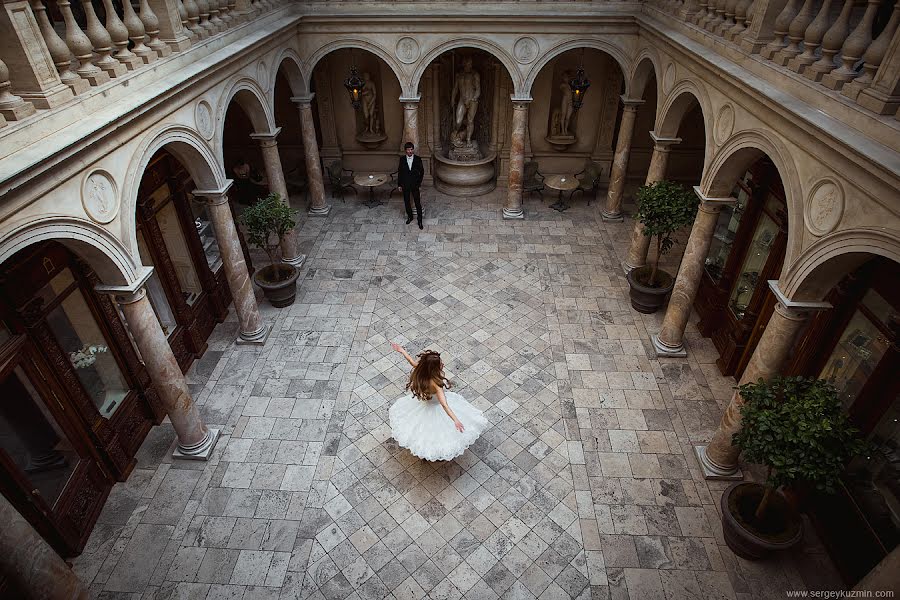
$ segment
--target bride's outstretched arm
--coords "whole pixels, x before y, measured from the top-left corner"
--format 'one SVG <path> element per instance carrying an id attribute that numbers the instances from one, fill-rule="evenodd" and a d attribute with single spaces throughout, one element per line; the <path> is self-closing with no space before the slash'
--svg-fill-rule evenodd
<path id="1" fill-rule="evenodd" d="M 403 347 L 398 344 L 391 342 L 391 346 L 393 350 L 400 352 L 409 363 L 414 369 L 417 365 L 417 360 L 416 362 Z"/>
<path id="2" fill-rule="evenodd" d="M 458 431 L 463 432 L 464 430 L 464 426 L 458 419 L 448 404 L 443 390 L 442 388 L 438 388 L 436 393 L 438 400 L 442 407 L 448 415 L 454 422 L 455 427 Z"/>

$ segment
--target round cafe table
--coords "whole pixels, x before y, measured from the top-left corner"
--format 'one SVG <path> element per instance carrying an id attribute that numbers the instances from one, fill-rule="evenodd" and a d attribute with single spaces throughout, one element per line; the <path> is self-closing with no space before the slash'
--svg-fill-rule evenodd
<path id="1" fill-rule="evenodd" d="M 558 190 L 559 194 L 557 202 L 549 207 L 560 212 L 567 210 L 570 206 L 563 202 L 562 195 L 564 191 L 571 191 L 575 189 L 579 186 L 579 182 L 575 176 L 566 174 L 562 175 L 547 175 L 542 183 L 547 187 L 553 189 Z"/>
<path id="2" fill-rule="evenodd" d="M 389 175 L 380 173 L 369 173 L 367 174 L 359 174 L 354 176 L 354 183 L 359 186 L 368 188 L 369 192 L 369 200 L 364 203 L 370 208 L 384 204 L 375 198 L 374 193 L 375 188 L 386 183 Z"/>

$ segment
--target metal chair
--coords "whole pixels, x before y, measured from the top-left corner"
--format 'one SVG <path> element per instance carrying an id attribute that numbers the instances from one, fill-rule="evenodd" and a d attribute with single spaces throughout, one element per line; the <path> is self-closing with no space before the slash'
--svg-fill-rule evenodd
<path id="1" fill-rule="evenodd" d="M 394 192 L 400 191 L 400 187 L 399 185 L 398 178 L 399 170 L 393 172 L 389 174 L 391 186 L 391 189 L 389 193 L 389 201 Z"/>
<path id="2" fill-rule="evenodd" d="M 341 160 L 335 160 L 330 163 L 326 169 L 332 190 L 332 198 L 339 196 L 344 202 L 344 191 L 349 189 L 358 197 L 358 193 L 353 184 L 353 171 L 348 169 L 343 169 Z"/>
<path id="3" fill-rule="evenodd" d="M 537 161 L 530 161 L 524 164 L 523 173 L 523 193 L 539 193 L 542 199 L 544 187 L 544 176 L 538 172 L 539 165 Z"/>
<path id="4" fill-rule="evenodd" d="M 583 170 L 575 175 L 579 182 L 579 186 L 570 193 L 570 203 L 574 194 L 579 191 L 586 195 L 588 200 L 588 204 L 590 207 L 591 197 L 586 194 L 590 191 L 595 198 L 600 184 L 602 173 L 602 167 L 598 164 L 588 159 L 585 163 Z"/>
<path id="5" fill-rule="evenodd" d="M 308 182 L 304 174 L 300 172 L 299 166 L 285 174 L 285 182 L 289 193 L 294 192 L 304 194 L 304 202 L 308 202 L 309 192 Z"/>

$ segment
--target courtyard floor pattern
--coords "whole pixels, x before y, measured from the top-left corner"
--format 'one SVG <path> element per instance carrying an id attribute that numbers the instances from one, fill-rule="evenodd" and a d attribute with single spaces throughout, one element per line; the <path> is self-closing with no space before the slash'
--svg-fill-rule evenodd
<path id="1" fill-rule="evenodd" d="M 265 347 L 235 346 L 237 324 L 233 314 L 213 332 L 208 351 L 189 371 L 188 380 L 205 421 L 223 432 L 209 463 L 172 461 L 174 434 L 168 422 L 153 430 L 140 451 L 134 474 L 114 488 L 83 554 L 73 564 L 96 598 L 212 599 L 563 599 L 680 600 L 785 598 L 785 590 L 841 588 L 834 569 L 810 528 L 800 550 L 767 561 L 749 562 L 734 556 L 724 543 L 717 509 L 724 483 L 704 481 L 694 461 L 690 444 L 709 440 L 735 382 L 717 373 L 714 347 L 691 327 L 687 333 L 688 359 L 656 359 L 649 342 L 663 315 L 643 316 L 631 309 L 621 267 L 632 223 L 602 223 L 597 206 L 580 201 L 560 215 L 535 198 L 526 201 L 527 219 L 507 222 L 500 217 L 505 189 L 476 199 L 451 198 L 429 189 L 424 192 L 425 230 L 406 225 L 401 202 L 368 209 L 354 201 L 337 203 L 327 219 L 303 219 L 300 237 L 307 256 L 295 305 L 277 311 L 260 299 L 260 310 L 274 328 Z M 453 387 L 484 412 L 493 426 L 459 459 L 435 464 L 418 460 L 392 441 L 386 411 L 403 392 L 409 368 L 388 342 L 402 342 L 412 354 L 428 348 L 442 352 Z"/>

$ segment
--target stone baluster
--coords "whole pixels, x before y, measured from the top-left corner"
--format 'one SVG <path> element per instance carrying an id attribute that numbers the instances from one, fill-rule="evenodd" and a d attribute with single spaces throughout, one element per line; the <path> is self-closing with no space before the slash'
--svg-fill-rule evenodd
<path id="1" fill-rule="evenodd" d="M 804 70 L 803 75 L 814 81 L 821 81 L 823 77 L 835 68 L 835 56 L 840 50 L 849 33 L 850 19 L 854 4 L 854 0 L 845 0 L 840 15 L 824 35 L 821 45 L 821 55 L 819 59 Z"/>
<path id="2" fill-rule="evenodd" d="M 678 13 L 678 17 L 685 22 L 693 22 L 694 15 L 695 15 L 699 8 L 697 0 L 686 0 L 681 6 Z"/>
<path id="3" fill-rule="evenodd" d="M 304 96 L 292 97 L 291 99 L 298 107 L 299 111 L 307 181 L 310 193 L 310 208 L 308 214 L 312 217 L 326 217 L 330 212 L 331 206 L 326 203 L 320 156 L 316 135 L 315 124 L 311 104 L 314 94 Z"/>
<path id="4" fill-rule="evenodd" d="M 703 16 L 697 24 L 701 28 L 706 29 L 707 25 L 715 18 L 715 13 L 716 7 L 718 0 L 707 0 L 706 9 Z"/>
<path id="5" fill-rule="evenodd" d="M 72 61 L 74 57 L 65 42 L 59 36 L 49 20 L 46 8 L 42 0 L 31 0 L 31 6 L 43 38 L 59 75 L 61 82 L 69 87 L 74 94 L 82 93 L 90 88 L 90 84 L 75 73 L 72 69 Z"/>
<path id="6" fill-rule="evenodd" d="M 144 27 L 148 41 L 147 46 L 156 53 L 158 57 L 163 58 L 169 56 L 172 52 L 171 48 L 159 39 L 159 21 L 156 15 L 150 6 L 148 0 L 140 0 L 139 6 L 140 12 L 139 17 Z"/>
<path id="7" fill-rule="evenodd" d="M 773 56 L 772 60 L 781 65 L 787 65 L 790 60 L 801 53 L 801 49 L 800 45 L 803 40 L 808 27 L 816 15 L 815 8 L 816 0 L 805 0 L 801 8 L 789 25 L 787 37 L 789 44 Z"/>
<path id="8" fill-rule="evenodd" d="M 698 9 L 694 15 L 692 15 L 692 22 L 702 27 L 704 20 L 708 18 L 708 9 L 710 0 L 698 0 Z"/>
<path id="9" fill-rule="evenodd" d="M 832 71 L 822 79 L 822 84 L 833 90 L 840 90 L 845 83 L 856 77 L 858 73 L 854 68 L 855 64 L 860 60 L 872 42 L 872 24 L 881 0 L 869 0 L 865 12 L 862 18 L 843 44 L 841 51 L 841 60 L 843 64 L 837 69 Z"/>
<path id="10" fill-rule="evenodd" d="M 250 0 L 231 0 L 232 9 L 231 13 L 235 18 L 237 23 L 243 23 L 253 18 L 254 10 L 251 4 Z"/>
<path id="11" fill-rule="evenodd" d="M 796 16 L 800 7 L 800 0 L 789 0 L 775 20 L 773 31 L 774 36 L 773 40 L 762 49 L 761 54 L 764 58 L 771 59 L 781 50 L 787 46 L 786 38 L 790 24 Z"/>
<path id="12" fill-rule="evenodd" d="M 711 5 L 714 5 L 714 10 L 711 10 L 711 19 L 707 21 L 704 27 L 707 31 L 715 33 L 723 23 L 724 19 L 725 8 L 727 0 L 712 0 Z"/>
<path id="13" fill-rule="evenodd" d="M 112 78 L 120 77 L 128 71 L 125 65 L 112 57 L 113 45 L 111 35 L 98 19 L 93 4 L 90 0 L 82 0 L 81 4 L 86 18 L 86 33 L 93 46 L 94 51 L 98 56 L 94 63 Z"/>
<path id="14" fill-rule="evenodd" d="M 757 0 L 751 0 L 748 7 L 746 11 L 746 17 L 745 28 L 748 29 L 753 25 L 755 19 Z"/>
<path id="15" fill-rule="evenodd" d="M 650 185 L 665 178 L 671 146 L 680 143 L 681 138 L 662 138 L 657 136 L 654 131 L 649 133 L 654 143 L 654 148 L 644 185 Z M 644 235 L 643 224 L 636 219 L 626 260 L 622 264 L 623 270 L 626 274 L 636 268 L 643 267 L 646 263 L 651 240 L 649 236 Z"/>
<path id="16" fill-rule="evenodd" d="M 199 25 L 200 17 L 200 10 L 196 0 L 184 0 L 184 4 L 188 17 L 188 28 L 196 39 L 200 40 L 208 36 L 208 31 Z"/>
<path id="17" fill-rule="evenodd" d="M 843 87 L 842 94 L 857 102 L 860 92 L 869 87 L 873 82 L 875 75 L 885 56 L 900 22 L 900 3 L 894 5 L 894 8 L 889 21 L 876 40 L 871 43 L 863 56 L 863 71 L 861 75 Z"/>
<path id="18" fill-rule="evenodd" d="M 133 44 L 132 50 L 141 60 L 143 64 L 149 64 L 157 60 L 158 56 L 154 50 L 145 45 L 145 29 L 143 23 L 135 11 L 130 0 L 122 0 L 124 19 L 124 23 L 128 31 L 129 37 Z"/>
<path id="19" fill-rule="evenodd" d="M 601 218 L 607 222 L 619 222 L 624 221 L 621 212 L 622 197 L 626 179 L 628 162 L 632 141 L 637 109 L 644 101 L 637 99 L 629 99 L 622 95 L 621 99 L 624 105 L 615 152 L 612 165 L 605 209 L 601 211 Z"/>
<path id="20" fill-rule="evenodd" d="M 234 0 L 220 0 L 220 18 L 223 22 L 226 29 L 232 27 L 235 23 L 234 17 L 232 16 L 231 12 L 234 7 Z"/>
<path id="21" fill-rule="evenodd" d="M 20 97 L 11 93 L 10 73 L 5 63 L 0 59 L 0 116 L 6 121 L 11 121 L 20 120 L 37 112 L 31 103 L 26 102 Z"/>
<path id="22" fill-rule="evenodd" d="M 81 29 L 74 17 L 69 0 L 58 0 L 57 3 L 64 19 L 66 32 L 65 40 L 69 48 L 80 64 L 76 73 L 87 81 L 93 86 L 101 85 L 109 81 L 109 76 L 93 63 L 93 50 L 90 40 Z"/>
<path id="23" fill-rule="evenodd" d="M 0 523 L 4 523 L 0 530 L 0 570 L 17 592 L 23 594 L 22 600 L 87 600 L 91 597 L 88 591 L 72 570 L 4 495 L 0 494 Z M 13 589 L 7 589 L 10 598 L 13 598 Z"/>
<path id="24" fill-rule="evenodd" d="M 769 320 L 740 380 L 740 385 L 755 382 L 760 379 L 767 380 L 782 373 L 788 358 L 794 350 L 796 340 L 811 312 L 830 308 L 830 304 L 819 302 L 794 302 L 787 299 L 779 289 L 776 281 L 768 281 L 777 301 L 774 311 Z M 736 390 L 708 446 L 697 445 L 694 449 L 704 475 L 708 479 L 739 479 L 737 458 L 741 450 L 732 445 L 732 435 L 740 430 L 740 410 L 744 400 Z"/>
<path id="25" fill-rule="evenodd" d="M 128 71 L 137 69 L 142 63 L 141 59 L 128 48 L 129 43 L 128 34 L 128 30 L 117 13 L 115 8 L 111 0 L 103 0 L 105 12 L 105 27 L 111 38 L 112 44 L 115 49 L 113 57 L 123 65 Z"/>
<path id="26" fill-rule="evenodd" d="M 730 29 L 725 32 L 725 37 L 730 40 L 734 40 L 742 34 L 746 29 L 746 23 L 748 16 L 751 3 L 752 5 L 752 0 L 739 0 L 735 7 L 735 14 L 734 19 L 735 23 Z"/>
<path id="27" fill-rule="evenodd" d="M 658 357 L 682 357 L 687 355 L 683 345 L 683 338 L 705 267 L 705 260 L 708 254 L 718 217 L 722 207 L 736 202 L 735 198 L 708 198 L 702 195 L 699 188 L 695 187 L 695 191 L 702 200 L 689 236 L 659 334 L 650 337 Z"/>
<path id="28" fill-rule="evenodd" d="M 194 190 L 193 196 L 206 198 L 211 222 L 221 254 L 227 282 L 234 301 L 235 310 L 239 323 L 239 331 L 238 344 L 249 344 L 260 345 L 265 344 L 272 328 L 263 322 L 260 315 L 243 252 L 238 236 L 227 195 L 232 181 L 228 181 L 223 190 Z"/>
<path id="29" fill-rule="evenodd" d="M 806 29 L 803 41 L 803 53 L 788 61 L 788 67 L 794 71 L 802 74 L 804 70 L 816 60 L 816 53 L 829 26 L 831 8 L 832 4 L 832 0 L 823 0 L 823 4 L 815 18 Z"/>
<path id="30" fill-rule="evenodd" d="M 182 24 L 182 27 L 186 36 L 193 42 L 198 39 L 195 33 L 189 29 L 188 13 L 183 0 L 176 0 L 179 18 Z"/>
<path id="31" fill-rule="evenodd" d="M 209 21 L 210 13 L 209 0 L 196 0 L 199 8 L 200 20 L 199 24 L 207 33 L 207 37 L 215 34 L 217 31 L 214 25 Z"/>
<path id="32" fill-rule="evenodd" d="M 225 23 L 220 16 L 220 8 L 219 6 L 222 0 L 208 0 L 210 7 L 210 22 L 217 32 L 225 31 Z"/>
<path id="33" fill-rule="evenodd" d="M 509 157 L 509 171 L 507 193 L 507 199 L 502 211 L 504 219 L 524 219 L 523 201 L 522 197 L 526 139 L 528 124 L 528 111 L 531 99 L 513 99 L 513 105 Z"/>
<path id="34" fill-rule="evenodd" d="M 728 0 L 725 2 L 724 13 L 724 18 L 723 20 L 716 29 L 715 34 L 725 38 L 725 33 L 735 26 L 735 17 L 737 8 L 738 0 Z"/>
<path id="35" fill-rule="evenodd" d="M 892 114 L 897 114 L 900 107 L 900 33 L 895 32 L 888 43 L 886 52 L 880 60 L 880 64 L 874 72 L 871 84 L 860 93 L 857 99 L 858 103 L 865 108 L 881 115 Z"/>
<path id="36" fill-rule="evenodd" d="M 187 11 L 182 6 L 182 0 L 145 0 L 148 5 L 149 12 L 155 20 L 153 27 L 157 33 L 161 46 L 155 45 L 151 40 L 150 47 L 155 48 L 160 57 L 168 56 L 175 52 L 180 52 L 188 49 L 192 44 L 189 31 L 185 29 L 182 23 L 181 10 Z M 150 26 L 147 27 L 148 35 L 153 36 Z"/>

